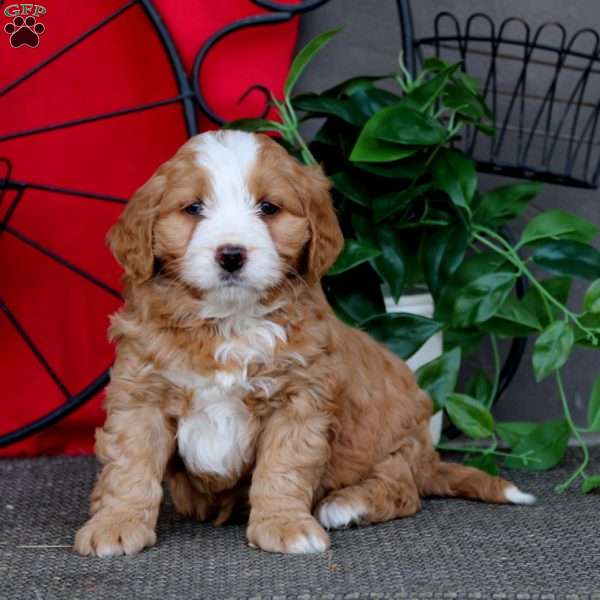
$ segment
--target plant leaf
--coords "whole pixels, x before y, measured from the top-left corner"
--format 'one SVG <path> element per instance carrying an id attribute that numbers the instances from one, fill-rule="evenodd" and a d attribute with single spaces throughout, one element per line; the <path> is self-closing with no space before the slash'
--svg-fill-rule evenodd
<path id="1" fill-rule="evenodd" d="M 486 321 L 492 317 L 500 308 L 513 287 L 518 274 L 500 255 L 489 253 L 482 253 L 470 257 L 463 262 L 446 285 L 442 289 L 439 300 L 436 304 L 436 318 L 446 321 L 450 321 L 453 326 L 467 326 Z"/>
<path id="2" fill-rule="evenodd" d="M 494 273 L 484 273 L 467 284 L 459 293 L 455 299 L 452 321 L 455 325 L 468 325 L 485 321 L 498 310 L 514 285 L 516 274 L 511 271 L 499 271 Z"/>
<path id="3" fill-rule="evenodd" d="M 446 149 L 442 148 L 438 152 L 431 165 L 434 187 L 447 193 L 455 205 L 462 208 L 467 209 L 475 193 L 477 185 L 477 178 L 474 163 L 470 158 L 466 157 L 463 153 L 453 149 Z"/>
<path id="4" fill-rule="evenodd" d="M 445 142 L 448 137 L 448 132 L 437 120 L 420 112 L 403 100 L 396 104 L 383 109 L 376 113 L 368 122 L 371 134 L 378 139 L 397 144 L 407 145 L 428 146 L 438 145 Z"/>
<path id="5" fill-rule="evenodd" d="M 542 423 L 533 428 L 530 433 L 522 437 L 513 445 L 512 456 L 507 457 L 504 464 L 507 468 L 533 470 L 533 471 L 550 469 L 558 464 L 562 459 L 567 448 L 570 435 L 570 429 L 566 420 L 555 420 Z M 528 454 L 526 458 L 521 458 L 516 455 Z"/>
<path id="6" fill-rule="evenodd" d="M 386 162 L 382 164 L 363 162 L 354 162 L 355 166 L 363 171 L 383 177 L 393 179 L 402 179 L 411 180 L 422 176 L 426 169 L 426 154 L 422 152 L 413 156 L 395 161 Z"/>
<path id="7" fill-rule="evenodd" d="M 448 62 L 436 56 L 432 56 L 425 59 L 423 63 L 423 69 L 432 72 L 438 72 L 450 66 Z"/>
<path id="8" fill-rule="evenodd" d="M 325 91 L 322 95 L 327 95 L 335 97 L 344 95 L 349 96 L 360 90 L 372 88 L 375 82 L 387 79 L 392 79 L 395 74 L 391 74 L 364 76 L 356 76 L 344 81 Z"/>
<path id="9" fill-rule="evenodd" d="M 572 279 L 568 277 L 556 277 L 539 281 L 546 291 L 550 293 L 553 297 L 561 303 L 566 304 L 568 300 L 572 283 Z M 535 288 L 531 288 L 526 294 L 522 301 L 526 303 L 530 302 L 533 304 L 528 304 L 529 308 L 533 311 L 535 306 L 539 307 L 539 303 L 541 300 L 540 292 Z"/>
<path id="10" fill-rule="evenodd" d="M 405 275 L 405 262 L 398 234 L 390 225 L 380 225 L 376 230 L 379 247 L 381 251 L 380 256 L 374 258 L 371 262 L 372 266 L 384 282 L 388 285 L 393 299 L 397 302 L 400 297 L 404 285 Z"/>
<path id="11" fill-rule="evenodd" d="M 355 174 L 349 171 L 341 171 L 329 176 L 336 190 L 357 204 L 366 207 L 371 207 L 371 195 L 368 187 L 362 179 Z"/>
<path id="12" fill-rule="evenodd" d="M 582 493 L 589 493 L 596 489 L 600 488 L 600 475 L 595 475 L 586 477 L 585 478 L 581 486 Z"/>
<path id="13" fill-rule="evenodd" d="M 282 127 L 281 123 L 275 121 L 257 118 L 246 118 L 240 119 L 228 123 L 223 126 L 224 129 L 232 129 L 241 130 L 249 132 L 263 132 L 280 131 Z"/>
<path id="14" fill-rule="evenodd" d="M 542 329 L 546 327 L 552 322 L 561 317 L 562 313 L 557 307 L 552 304 L 549 307 L 552 315 L 552 319 L 548 318 L 547 310 L 540 308 L 544 306 L 544 301 L 541 294 L 536 287 L 531 287 L 526 293 L 524 297 L 519 303 L 530 313 L 536 315 Z M 556 277 L 539 281 L 542 287 L 560 303 L 564 305 L 567 303 L 572 283 L 572 279 L 565 277 Z"/>
<path id="15" fill-rule="evenodd" d="M 478 121 L 485 117 L 489 117 L 489 111 L 482 98 L 461 83 L 453 82 L 446 87 L 443 96 L 443 102 L 446 107 L 456 110 L 456 112 L 462 115 L 471 121 Z"/>
<path id="16" fill-rule="evenodd" d="M 450 76 L 460 67 L 460 63 L 446 66 L 435 76 L 429 80 L 411 91 L 411 92 L 404 97 L 418 107 L 420 111 L 425 112 L 441 94 L 445 87 Z"/>
<path id="17" fill-rule="evenodd" d="M 497 464 L 496 459 L 492 454 L 482 454 L 465 461 L 465 465 L 471 467 L 476 468 L 489 474 L 493 476 L 499 476 L 499 469 Z"/>
<path id="18" fill-rule="evenodd" d="M 526 303 L 522 300 L 518 300 L 515 296 L 509 296 L 497 312 L 492 318 L 481 325 L 484 330 L 506 337 L 527 337 L 533 333 L 541 331 L 543 327 L 536 313 L 530 309 Z M 539 308 L 543 304 L 539 304 L 537 308 Z"/>
<path id="19" fill-rule="evenodd" d="M 476 95 L 480 86 L 478 79 L 469 75 L 463 71 L 458 71 L 460 72 L 456 73 L 455 79 L 459 80 L 462 85 L 470 91 Z M 491 111 L 488 115 L 491 116 Z"/>
<path id="20" fill-rule="evenodd" d="M 484 332 L 479 327 L 461 328 L 446 327 L 444 330 L 443 343 L 445 351 L 456 346 L 460 346 L 463 357 L 468 356 L 478 349 L 484 336 Z"/>
<path id="21" fill-rule="evenodd" d="M 370 87 L 364 87 L 353 92 L 348 98 L 362 118 L 361 125 L 365 123 L 376 113 L 384 108 L 397 103 L 401 100 L 401 97 L 386 90 L 372 86 Z"/>
<path id="22" fill-rule="evenodd" d="M 588 412 L 587 416 L 588 422 L 588 427 L 594 432 L 600 432 L 600 377 L 599 375 L 593 386 L 588 405 Z"/>
<path id="23" fill-rule="evenodd" d="M 370 118 L 361 131 L 350 156 L 350 160 L 365 162 L 389 162 L 410 156 L 425 145 L 436 145 L 446 140 L 447 132 L 436 120 L 421 114 L 413 107 L 409 106 L 406 101 L 402 100 L 396 104 L 381 109 Z M 417 143 L 416 148 L 410 146 Z"/>
<path id="24" fill-rule="evenodd" d="M 590 313 L 586 313 L 579 317 L 580 323 L 595 334 L 596 339 L 592 340 L 587 337 L 586 333 L 577 328 L 575 331 L 575 340 L 578 345 L 594 348 L 600 348 L 600 314 Z"/>
<path id="25" fill-rule="evenodd" d="M 344 312 L 351 318 L 354 324 L 359 324 L 381 312 L 381 307 L 376 304 L 373 300 L 359 291 L 350 289 L 348 290 L 342 290 L 335 288 L 331 292 L 337 305 L 341 307 Z"/>
<path id="26" fill-rule="evenodd" d="M 323 94 L 307 93 L 293 97 L 291 103 L 295 110 L 304 111 L 310 113 L 309 117 L 333 116 L 339 118 L 348 123 L 355 126 L 362 126 L 365 120 L 361 112 L 357 109 L 353 103 L 346 99 L 331 97 Z"/>
<path id="27" fill-rule="evenodd" d="M 536 182 L 519 182 L 513 184 L 497 187 L 482 195 L 480 200 L 474 212 L 474 220 L 478 223 L 486 225 L 490 227 L 497 227 L 518 216 L 528 204 L 539 192 L 541 188 L 541 184 Z"/>
<path id="28" fill-rule="evenodd" d="M 299 78 L 313 58 L 342 28 L 337 28 L 325 32 L 312 39 L 298 54 L 294 59 L 289 70 L 284 86 L 284 93 L 286 97 L 289 97 Z"/>
<path id="29" fill-rule="evenodd" d="M 568 212 L 558 209 L 553 209 L 541 213 L 529 221 L 522 234 L 519 242 L 519 246 L 532 243 L 542 239 L 551 239 L 555 240 L 566 239 L 586 243 L 595 237 L 600 231 L 598 227 L 588 221 Z"/>
<path id="30" fill-rule="evenodd" d="M 433 335 L 442 329 L 443 324 L 432 319 L 407 313 L 389 313 L 376 316 L 362 323 L 362 328 L 377 340 L 384 344 L 393 352 L 403 359 L 407 359 L 411 356 Z"/>
<path id="31" fill-rule="evenodd" d="M 445 405 L 445 409 L 454 425 L 467 435 L 475 439 L 488 437 L 493 434 L 495 426 L 494 420 L 491 414 L 484 405 L 477 400 L 465 394 L 461 394 L 453 393 L 448 396 Z"/>
<path id="32" fill-rule="evenodd" d="M 600 252 L 591 246 L 577 241 L 565 240 L 550 242 L 536 249 L 533 255 L 533 260 L 546 270 L 552 273 L 591 280 L 600 278 Z"/>
<path id="33" fill-rule="evenodd" d="M 495 125 L 491 124 L 481 121 L 473 123 L 473 126 L 482 132 L 486 135 L 491 136 L 495 135 L 496 131 Z"/>
<path id="34" fill-rule="evenodd" d="M 342 305 L 338 302 L 337 298 L 330 294 L 328 298 L 328 302 L 334 311 L 337 317 L 344 323 L 352 327 L 357 327 L 360 323 L 347 312 Z"/>
<path id="35" fill-rule="evenodd" d="M 493 400 L 492 395 L 493 389 L 493 385 L 489 378 L 483 370 L 479 368 L 473 375 L 467 384 L 465 392 L 467 395 L 476 399 L 485 406 L 489 408 L 491 407 Z"/>
<path id="36" fill-rule="evenodd" d="M 436 229 L 425 233 L 422 238 L 420 255 L 424 275 L 430 291 L 435 298 L 437 298 L 443 286 L 460 265 L 463 260 L 470 241 L 470 234 L 466 227 L 459 226 L 449 226 L 442 229 Z"/>
<path id="37" fill-rule="evenodd" d="M 379 139 L 373 135 L 372 128 L 369 121 L 362 129 L 351 153 L 350 158 L 351 161 L 370 162 L 390 162 L 406 158 L 415 154 L 418 149 L 391 143 Z"/>
<path id="38" fill-rule="evenodd" d="M 533 357 L 533 367 L 537 382 L 541 381 L 564 365 L 568 358 L 574 344 L 575 339 L 573 331 L 570 325 L 564 321 L 556 321 L 547 327 L 546 329 L 537 339 L 534 346 Z"/>
<path id="39" fill-rule="evenodd" d="M 344 247 L 334 264 L 329 271 L 328 276 L 337 275 L 351 269 L 380 255 L 381 250 L 365 245 L 354 239 L 346 239 Z"/>
<path id="40" fill-rule="evenodd" d="M 416 374 L 420 387 L 428 392 L 434 403 L 435 407 L 434 412 L 444 407 L 448 395 L 454 391 L 461 363 L 461 351 L 458 346 L 419 368 L 416 372 Z"/>
<path id="41" fill-rule="evenodd" d="M 584 298 L 584 308 L 587 312 L 595 314 L 600 314 L 600 279 L 596 279 L 590 286 L 586 292 Z"/>
<path id="42" fill-rule="evenodd" d="M 377 234 L 377 230 L 370 218 L 361 212 L 355 211 L 351 216 L 351 221 L 355 234 L 356 239 L 362 244 L 373 248 L 380 249 Z"/>
<path id="43" fill-rule="evenodd" d="M 538 425 L 537 423 L 529 422 L 522 422 L 515 421 L 511 422 L 500 422 L 496 423 L 496 431 L 502 440 L 511 448 L 515 447 L 520 441 L 522 439 L 530 435 Z"/>
<path id="44" fill-rule="evenodd" d="M 408 187 L 402 190 L 393 192 L 376 197 L 373 201 L 373 208 L 375 221 L 379 222 L 395 214 L 404 208 L 414 199 L 424 194 L 432 187 L 427 183 L 421 185 Z"/>

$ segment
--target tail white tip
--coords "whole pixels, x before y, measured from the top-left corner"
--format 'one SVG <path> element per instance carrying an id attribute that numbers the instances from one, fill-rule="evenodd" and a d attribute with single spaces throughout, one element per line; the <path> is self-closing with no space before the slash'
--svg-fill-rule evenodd
<path id="1" fill-rule="evenodd" d="M 514 504 L 521 505 L 530 505 L 536 503 L 536 498 L 534 495 L 523 492 L 513 485 L 511 485 L 505 489 L 504 493 L 506 500 Z"/>

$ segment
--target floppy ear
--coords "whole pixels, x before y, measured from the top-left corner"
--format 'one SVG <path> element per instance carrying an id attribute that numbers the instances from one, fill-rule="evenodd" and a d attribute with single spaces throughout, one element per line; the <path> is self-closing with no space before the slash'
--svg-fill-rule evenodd
<path id="1" fill-rule="evenodd" d="M 334 210 L 330 193 L 330 183 L 319 166 L 303 166 L 301 181 L 305 198 L 306 216 L 309 222 L 310 236 L 306 267 L 308 280 L 312 282 L 320 280 L 334 263 L 344 244 L 344 238 L 336 215 Z"/>
<path id="2" fill-rule="evenodd" d="M 109 231 L 107 237 L 108 246 L 116 259 L 124 269 L 126 276 L 137 283 L 141 283 L 151 278 L 153 271 L 154 258 L 152 249 L 153 239 L 152 233 L 160 202 L 165 189 L 166 180 L 165 176 L 157 173 L 139 189 L 135 193 L 129 201 L 116 224 Z"/>

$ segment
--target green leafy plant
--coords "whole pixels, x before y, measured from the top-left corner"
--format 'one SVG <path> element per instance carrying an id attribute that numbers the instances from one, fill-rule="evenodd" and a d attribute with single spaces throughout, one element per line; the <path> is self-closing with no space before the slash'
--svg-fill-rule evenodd
<path id="1" fill-rule="evenodd" d="M 478 83 L 459 68 L 434 57 L 425 61 L 421 73 L 414 79 L 401 64 L 398 73 L 381 76 L 358 76 L 321 93 L 293 94 L 295 84 L 316 53 L 337 33 L 336 29 L 316 37 L 298 54 L 291 67 L 281 99 L 271 98 L 281 120 L 247 119 L 231 123 L 228 127 L 279 133 L 278 141 L 305 163 L 321 163 L 331 180 L 335 202 L 345 239 L 344 249 L 323 283 L 330 302 L 343 320 L 370 333 L 405 360 L 415 353 L 432 334 L 444 331 L 445 353 L 417 371 L 419 381 L 454 425 L 473 441 L 462 446 L 444 439 L 439 448 L 466 453 L 467 463 L 495 474 L 499 467 L 536 470 L 551 468 L 560 462 L 572 436 L 582 450 L 582 462 L 557 489 L 562 492 L 578 479 L 584 493 L 600 487 L 600 475 L 589 473 L 589 452 L 582 434 L 600 431 L 600 376 L 593 388 L 589 402 L 587 427 L 578 427 L 572 418 L 560 371 L 576 345 L 600 348 L 600 253 L 588 243 L 600 232 L 594 224 L 562 210 L 547 210 L 529 221 L 516 243 L 507 238 L 505 226 L 521 214 L 540 189 L 538 183 L 522 181 L 479 193 L 474 161 L 452 145 L 466 126 L 488 135 L 494 133 L 493 116 L 478 91 Z M 554 377 L 564 413 L 564 418 L 540 423 L 496 422 L 490 410 L 498 391 L 501 362 L 498 338 L 527 337 L 534 338 L 533 369 L 538 381 Z M 427 290 L 436 301 L 433 319 L 410 314 L 385 312 L 382 283 L 395 301 L 407 290 Z M 490 343 L 494 358 L 494 371 L 490 376 L 480 369 L 458 390 L 461 361 L 483 343 Z M 566 306 L 573 277 L 591 281 L 579 313 Z M 300 133 L 300 123 L 313 119 L 323 122 L 309 144 Z M 515 288 L 520 277 L 528 283 L 528 293 L 519 298 Z M 396 93 L 380 87 L 383 81 L 394 82 Z"/>

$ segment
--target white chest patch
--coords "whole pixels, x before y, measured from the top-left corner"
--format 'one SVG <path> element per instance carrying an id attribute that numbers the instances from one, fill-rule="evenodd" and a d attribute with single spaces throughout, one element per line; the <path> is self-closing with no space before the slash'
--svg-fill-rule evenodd
<path id="1" fill-rule="evenodd" d="M 163 376 L 176 385 L 193 391 L 193 413 L 180 421 L 177 434 L 178 451 L 188 470 L 197 475 L 204 473 L 222 476 L 234 476 L 239 474 L 243 466 L 253 459 L 253 441 L 257 422 L 243 402 L 243 398 L 248 392 L 248 387 L 242 379 L 229 373 L 217 372 L 212 377 L 204 377 L 189 373 L 173 372 L 163 372 Z"/>
<path id="2" fill-rule="evenodd" d="M 208 473 L 223 476 L 238 476 L 244 466 L 253 460 L 255 435 L 257 430 L 257 421 L 242 400 L 250 392 L 259 390 L 268 398 L 276 388 L 276 380 L 266 377 L 248 377 L 248 367 L 252 364 L 267 364 L 272 360 L 277 341 L 285 341 L 287 335 L 282 327 L 255 312 L 232 316 L 219 315 L 219 328 L 224 341 L 215 349 L 215 359 L 221 363 L 237 363 L 238 368 L 234 371 L 217 371 L 208 376 L 201 376 L 190 372 L 172 371 L 163 371 L 163 376 L 177 386 L 193 391 L 193 407 L 191 413 L 179 422 L 177 440 L 179 453 L 189 471 L 196 474 Z M 220 310 L 227 307 L 222 304 Z"/>

